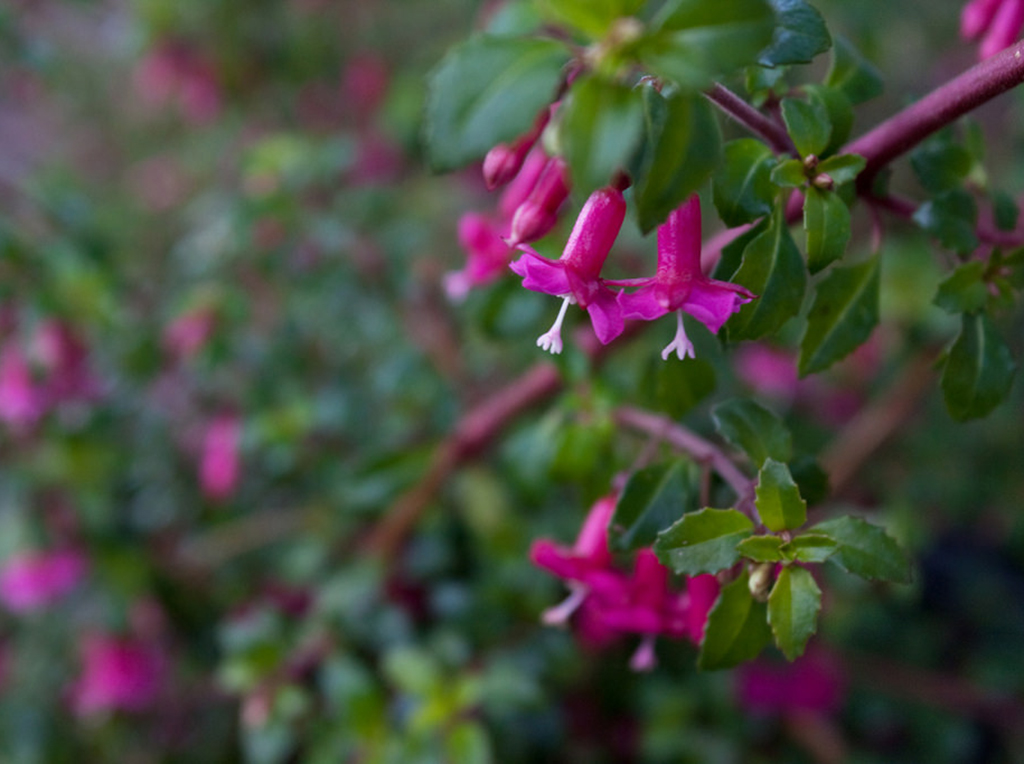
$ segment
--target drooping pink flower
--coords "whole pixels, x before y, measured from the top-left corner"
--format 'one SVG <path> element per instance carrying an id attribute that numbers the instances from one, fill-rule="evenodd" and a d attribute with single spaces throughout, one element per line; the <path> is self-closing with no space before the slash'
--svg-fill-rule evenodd
<path id="1" fill-rule="evenodd" d="M 811 646 L 803 656 L 791 663 L 771 663 L 763 659 L 741 666 L 736 672 L 736 692 L 738 701 L 743 708 L 754 713 L 780 715 L 792 712 L 805 712 L 828 715 L 839 710 L 844 700 L 846 681 L 841 663 L 837 658 L 820 646 Z"/>
<path id="2" fill-rule="evenodd" d="M 203 493 L 210 501 L 223 501 L 231 497 L 236 489 L 241 477 L 240 453 L 241 423 L 237 416 L 230 414 L 222 414 L 210 422 L 204 435 L 199 467 L 199 481 Z"/>
<path id="3" fill-rule="evenodd" d="M 568 198 L 570 190 L 570 182 L 567 162 L 559 157 L 554 157 L 548 160 L 528 196 L 515 210 L 512 220 L 508 243 L 510 247 L 539 240 L 549 233 L 557 222 L 559 210 Z"/>
<path id="4" fill-rule="evenodd" d="M 699 197 L 694 195 L 670 215 L 658 229 L 658 265 L 654 278 L 611 281 L 607 283 L 625 286 L 640 286 L 637 291 L 631 293 L 621 292 L 618 298 L 625 318 L 653 320 L 674 311 L 677 317 L 677 330 L 674 339 L 661 353 L 665 360 L 674 351 L 679 359 L 694 357 L 694 348 L 684 332 L 682 314 L 687 313 L 705 325 L 712 333 L 716 333 L 731 315 L 755 296 L 742 286 L 712 279 L 706 276 L 701 269 L 701 218 Z"/>
<path id="5" fill-rule="evenodd" d="M 135 639 L 104 634 L 96 634 L 85 637 L 81 645 L 82 661 L 82 672 L 71 688 L 71 702 L 74 712 L 81 717 L 99 713 L 119 711 L 141 711 L 151 706 L 161 690 L 165 673 L 165 659 L 158 649 Z"/>
<path id="6" fill-rule="evenodd" d="M 626 206 L 621 189 L 608 185 L 592 193 L 579 215 L 560 259 L 554 262 L 521 243 L 518 247 L 524 254 L 509 267 L 522 278 L 524 288 L 564 298 L 563 303 L 553 327 L 538 339 L 537 345 L 553 353 L 562 352 L 561 327 L 568 305 L 574 303 L 587 310 L 599 341 L 605 345 L 621 333 L 624 325 L 623 312 L 615 295 L 600 278 L 600 272 L 624 220 Z"/>
<path id="7" fill-rule="evenodd" d="M 0 569 L 0 599 L 10 611 L 21 614 L 45 609 L 72 591 L 84 577 L 87 567 L 86 558 L 79 552 L 69 549 L 49 552 L 23 552 L 10 557 Z"/>
<path id="8" fill-rule="evenodd" d="M 961 16 L 961 35 L 967 39 L 982 38 L 979 50 L 979 58 L 984 59 L 994 55 L 1010 45 L 1019 37 L 1024 26 L 1024 0 L 972 0 L 964 6 Z"/>

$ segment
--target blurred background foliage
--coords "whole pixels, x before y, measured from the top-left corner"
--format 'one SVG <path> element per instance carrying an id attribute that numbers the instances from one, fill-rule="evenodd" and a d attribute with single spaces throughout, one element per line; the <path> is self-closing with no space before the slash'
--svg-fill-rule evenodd
<path id="1" fill-rule="evenodd" d="M 787 671 L 771 681 L 784 698 L 762 707 L 743 693 L 743 671 L 697 674 L 691 645 L 661 643 L 657 672 L 639 676 L 628 669 L 629 644 L 595 653 L 537 619 L 562 593 L 526 560 L 529 543 L 542 535 L 569 542 L 589 504 L 634 464 L 646 440 L 614 429 L 609 412 L 622 401 L 661 410 L 708 434 L 710 405 L 752 387 L 735 354 L 695 327 L 699 363 L 655 363 L 660 327 L 616 348 L 599 369 L 571 347 L 558 362 L 570 384 L 564 396 L 518 420 L 490 451 L 445 484 L 399 555 L 382 560 L 364 552 L 363 535 L 424 472 L 434 447 L 466 409 L 539 358 L 532 338 L 547 325 L 549 303 L 506 279 L 452 306 L 441 288 L 443 274 L 461 265 L 454 224 L 461 211 L 492 206 L 476 170 L 433 178 L 421 167 L 420 122 L 425 73 L 494 8 L 463 0 L 15 0 L 0 7 L 0 344 L 0 451 L 0 561 L 38 550 L 75 549 L 86 564 L 73 593 L 40 607 L 0 612 L 0 760 L 14 764 L 42 762 L 688 762 L 847 761 L 860 764 L 1012 762 L 1024 757 L 1024 523 L 1020 386 L 989 420 L 952 424 L 932 379 L 897 434 L 841 492 L 838 501 L 885 524 L 918 558 L 914 585 L 878 588 L 840 576 L 827 578 L 818 670 L 842 695 L 833 704 L 787 702 Z M 799 449 L 814 454 L 866 403 L 883 394 L 917 351 L 947 343 L 957 329 L 930 301 L 942 273 L 923 233 L 894 223 L 886 229 L 883 316 L 867 361 L 847 362 L 789 394 L 757 391 L 794 429 Z M 855 133 L 972 62 L 974 52 L 956 41 L 957 2 L 818 2 L 833 30 L 853 39 L 886 76 L 886 93 L 859 112 Z M 995 184 L 1016 196 L 1024 190 L 1020 94 L 1015 92 L 977 114 Z M 237 476 L 221 491 L 204 488 L 201 466 L 213 421 L 225 422 L 238 450 Z M 129 687 L 86 701 L 97 667 L 89 645 L 114 640 Z M 1003 327 L 1020 357 L 1021 317 Z M 914 183 L 904 167 L 893 183 Z"/>

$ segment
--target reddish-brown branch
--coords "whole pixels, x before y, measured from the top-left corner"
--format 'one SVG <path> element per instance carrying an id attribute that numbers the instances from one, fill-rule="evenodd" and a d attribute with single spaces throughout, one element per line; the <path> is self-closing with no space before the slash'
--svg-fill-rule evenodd
<path id="1" fill-rule="evenodd" d="M 717 83 L 703 94 L 731 118 L 754 134 L 762 138 L 778 153 L 796 155 L 796 150 L 784 126 L 756 109 L 723 85 Z"/>
<path id="2" fill-rule="evenodd" d="M 976 226 L 976 233 L 980 241 L 987 245 L 1010 248 L 1024 246 L 1024 231 L 1020 227 L 1011 231 L 1004 231 L 983 223 Z M 905 197 L 891 194 L 883 197 L 875 196 L 865 196 L 866 201 L 875 208 L 882 209 L 900 218 L 911 219 L 916 212 L 918 207 L 914 201 Z"/>

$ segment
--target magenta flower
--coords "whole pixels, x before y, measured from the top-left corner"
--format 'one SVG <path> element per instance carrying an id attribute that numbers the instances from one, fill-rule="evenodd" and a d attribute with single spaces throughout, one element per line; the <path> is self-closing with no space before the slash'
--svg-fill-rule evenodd
<path id="1" fill-rule="evenodd" d="M 536 241 L 550 232 L 557 222 L 559 210 L 568 197 L 570 189 L 570 183 L 567 163 L 558 156 L 548 160 L 529 194 L 515 210 L 512 218 L 508 244 L 514 248 L 521 244 Z"/>
<path id="2" fill-rule="evenodd" d="M 551 106 L 544 109 L 540 112 L 530 130 L 517 138 L 510 144 L 501 143 L 495 146 L 487 153 L 483 162 L 483 175 L 487 189 L 492 190 L 510 181 L 518 175 L 527 156 L 537 141 L 546 126 L 555 107 Z"/>
<path id="3" fill-rule="evenodd" d="M 43 414 L 45 407 L 45 396 L 41 388 L 37 386 L 26 358 L 20 346 L 11 341 L 0 351 L 0 418 L 16 430 L 21 431 L 32 427 Z"/>
<path id="4" fill-rule="evenodd" d="M 1019 37 L 1024 26 L 1024 0 L 972 0 L 964 6 L 961 16 L 961 36 L 971 40 L 981 38 L 979 57 L 985 59 L 997 53 L 1010 45 Z"/>
<path id="5" fill-rule="evenodd" d="M 9 610 L 19 614 L 42 610 L 51 605 L 72 591 L 84 577 L 87 567 L 86 559 L 80 552 L 70 550 L 47 552 L 23 552 L 10 557 L 0 569 L 0 599 Z"/>
<path id="6" fill-rule="evenodd" d="M 165 326 L 162 336 L 162 343 L 165 351 L 176 361 L 185 361 L 195 356 L 206 344 L 214 330 L 216 317 L 214 311 L 207 307 L 199 307 L 187 311 L 179 315 Z"/>
<path id="7" fill-rule="evenodd" d="M 607 282 L 611 284 L 641 287 L 633 293 L 620 293 L 618 300 L 625 318 L 652 320 L 674 311 L 677 317 L 677 330 L 674 340 L 661 352 L 664 360 L 674 351 L 679 359 L 694 357 L 694 348 L 684 332 L 682 314 L 687 313 L 705 325 L 713 333 L 717 333 L 726 320 L 744 304 L 754 299 L 754 295 L 741 286 L 711 279 L 703 274 L 700 263 L 701 243 L 701 221 L 699 196 L 694 195 L 671 215 L 658 229 L 658 262 L 656 275 L 652 278 Z"/>
<path id="8" fill-rule="evenodd" d="M 72 707 L 77 715 L 84 716 L 113 711 L 141 711 L 152 705 L 160 691 L 165 673 L 165 661 L 160 651 L 138 640 L 103 634 L 87 636 L 81 645 L 83 666 L 82 673 L 71 688 Z"/>
<path id="9" fill-rule="evenodd" d="M 792 663 L 773 663 L 763 660 L 741 666 L 736 673 L 736 693 L 741 706 L 754 713 L 780 714 L 795 712 L 830 714 L 839 710 L 844 700 L 846 681 L 839 659 L 820 647 L 812 647 L 801 657 Z"/>
<path id="10" fill-rule="evenodd" d="M 241 472 L 239 449 L 241 434 L 241 423 L 236 415 L 224 414 L 215 418 L 208 426 L 203 439 L 199 468 L 199 479 L 203 494 L 212 501 L 222 501 L 228 499 L 234 493 L 240 480 Z"/>
<path id="11" fill-rule="evenodd" d="M 528 247 L 519 245 L 524 255 L 511 265 L 512 270 L 523 278 L 523 286 L 528 289 L 562 297 L 563 303 L 553 327 L 538 339 L 537 345 L 553 353 L 562 352 L 561 327 L 569 304 L 575 303 L 588 312 L 599 341 L 606 345 L 623 331 L 623 312 L 614 294 L 600 278 L 600 271 L 622 225 L 626 206 L 621 190 L 608 186 L 594 192 L 587 200 L 570 235 L 561 258 L 557 261 L 549 260 Z"/>
<path id="12" fill-rule="evenodd" d="M 34 353 L 46 375 L 42 391 L 47 407 L 70 401 L 88 401 L 99 397 L 102 392 L 102 386 L 89 367 L 89 351 L 86 345 L 67 323 L 51 319 L 40 323 L 33 339 Z"/>

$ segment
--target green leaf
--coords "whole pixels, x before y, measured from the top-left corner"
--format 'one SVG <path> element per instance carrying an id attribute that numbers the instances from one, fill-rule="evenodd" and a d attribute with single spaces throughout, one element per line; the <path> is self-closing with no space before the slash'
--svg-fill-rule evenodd
<path id="1" fill-rule="evenodd" d="M 765 0 L 719 0 L 711 4 L 703 0 L 668 0 L 650 25 L 654 33 L 637 45 L 637 54 L 642 63 L 656 75 L 672 80 L 685 87 L 698 88 L 707 86 L 714 78 L 754 62 L 758 52 L 771 42 L 775 17 Z"/>
<path id="2" fill-rule="evenodd" d="M 463 721 L 456 724 L 446 736 L 445 745 L 447 760 L 461 764 L 490 764 L 495 761 L 491 743 L 484 727 L 479 722 L 471 721 Z"/>
<path id="3" fill-rule="evenodd" d="M 825 561 L 836 551 L 838 544 L 834 539 L 824 534 L 810 532 L 797 536 L 786 545 L 785 552 L 793 557 L 790 558 L 803 563 L 820 563 Z"/>
<path id="4" fill-rule="evenodd" d="M 736 509 L 719 510 L 710 508 L 686 514 L 672 526 L 661 532 L 653 546 L 653 550 L 661 561 L 677 573 L 692 575 L 703 573 L 714 573 L 733 565 L 740 558 L 736 548 L 737 543 L 753 533 L 753 522 Z"/>
<path id="5" fill-rule="evenodd" d="M 941 379 L 941 385 L 948 410 L 955 420 L 962 421 L 985 416 L 1003 401 L 1009 392 L 1015 372 L 1016 366 L 1009 349 L 996 331 L 986 314 L 965 313 L 962 317 L 962 330 L 950 350 Z"/>
<path id="6" fill-rule="evenodd" d="M 702 670 L 711 670 L 728 668 L 753 659 L 759 654 L 772 637 L 766 621 L 767 605 L 763 603 L 755 601 L 749 591 L 748 574 L 745 570 L 737 579 L 723 588 L 718 600 L 709 614 L 697 666 Z"/>
<path id="7" fill-rule="evenodd" d="M 832 40 L 821 14 L 813 7 L 803 0 L 769 0 L 776 17 L 776 25 L 770 46 L 760 54 L 758 61 L 761 65 L 771 67 L 786 64 L 809 63 L 815 56 L 828 50 L 831 46 Z"/>
<path id="8" fill-rule="evenodd" d="M 752 400 L 742 399 L 735 399 L 718 404 L 712 411 L 712 417 L 719 434 L 735 447 L 740 449 L 748 455 L 755 466 L 759 468 L 768 459 L 785 462 L 790 459 L 792 451 L 791 435 L 780 419 L 773 413 Z"/>
<path id="9" fill-rule="evenodd" d="M 774 332 L 800 311 L 807 283 L 807 271 L 802 257 L 791 236 L 784 217 L 784 204 L 779 204 L 767 230 L 748 244 L 744 252 L 742 263 L 732 280 L 746 287 L 760 297 L 746 305 L 725 324 L 729 341 L 757 339 Z"/>
<path id="10" fill-rule="evenodd" d="M 770 177 L 776 162 L 773 152 L 765 145 L 754 139 L 740 139 L 726 144 L 724 150 L 724 160 L 714 176 L 713 191 L 714 205 L 726 226 L 735 227 L 771 213 L 775 190 Z"/>
<path id="11" fill-rule="evenodd" d="M 828 144 L 821 154 L 828 155 L 839 149 L 848 139 L 853 126 L 854 116 L 852 105 L 849 98 L 841 89 L 814 84 L 808 84 L 801 88 L 806 94 L 811 103 L 820 105 L 828 115 L 832 130 Z"/>
<path id="12" fill-rule="evenodd" d="M 678 92 L 667 97 L 660 95 L 654 87 L 644 87 L 643 95 L 645 139 L 632 173 L 635 182 L 633 191 L 639 227 L 644 234 L 652 230 L 708 179 L 718 164 L 722 151 L 719 127 L 708 103 L 702 97 Z"/>
<path id="13" fill-rule="evenodd" d="M 731 281 L 742 262 L 743 254 L 747 246 L 767 229 L 770 218 L 764 218 L 758 223 L 742 233 L 734 239 L 722 249 L 721 256 L 712 273 L 712 278 L 720 280 Z"/>
<path id="14" fill-rule="evenodd" d="M 808 180 L 803 161 L 796 159 L 789 159 L 781 162 L 773 169 L 770 177 L 774 184 L 781 187 L 798 187 L 804 184 Z"/>
<path id="15" fill-rule="evenodd" d="M 996 226 L 1001 230 L 1006 231 L 1011 231 L 1016 228 L 1019 216 L 1019 209 L 1015 200 L 1011 195 L 1001 191 L 994 191 L 990 193 L 993 206 L 993 213 Z"/>
<path id="16" fill-rule="evenodd" d="M 950 313 L 978 312 L 984 307 L 990 296 L 987 286 L 984 280 L 986 265 L 983 261 L 972 261 L 959 267 L 940 283 L 934 302 L 937 306 Z"/>
<path id="17" fill-rule="evenodd" d="M 809 570 L 797 567 L 786 567 L 779 574 L 769 596 L 767 615 L 776 644 L 789 661 L 794 660 L 802 654 L 809 639 L 817 630 L 817 619 L 821 604 L 821 592 Z"/>
<path id="18" fill-rule="evenodd" d="M 792 477 L 786 464 L 768 458 L 759 472 L 755 504 L 762 521 L 768 529 L 777 532 L 799 528 L 807 522 L 806 503 L 801 497 L 799 489 Z"/>
<path id="19" fill-rule="evenodd" d="M 559 128 L 559 139 L 571 171 L 573 189 L 585 197 L 595 190 L 608 184 L 616 171 L 626 168 L 627 162 L 642 137 L 644 121 L 643 105 L 639 91 L 596 77 L 581 77 L 574 84 L 570 91 Z"/>
<path id="20" fill-rule="evenodd" d="M 974 197 L 964 190 L 958 188 L 940 195 L 920 206 L 913 216 L 913 220 L 925 230 L 937 238 L 942 245 L 960 254 L 967 254 L 976 249 L 979 243 L 976 235 L 977 215 L 977 207 Z"/>
<path id="21" fill-rule="evenodd" d="M 785 559 L 781 548 L 786 542 L 778 536 L 766 535 L 758 535 L 743 540 L 735 547 L 741 556 L 759 563 L 768 562 L 779 562 Z"/>
<path id="22" fill-rule="evenodd" d="M 584 33 L 593 39 L 603 38 L 614 21 L 622 17 L 631 15 L 637 12 L 643 4 L 642 0 L 540 0 L 540 8 L 543 14 L 556 22 L 570 26 Z"/>
<path id="23" fill-rule="evenodd" d="M 866 160 L 861 156 L 854 154 L 844 154 L 831 157 L 821 162 L 818 166 L 818 172 L 828 174 L 837 186 L 854 180 L 863 170 L 866 165 Z"/>
<path id="24" fill-rule="evenodd" d="M 972 168 L 973 160 L 967 149 L 953 143 L 947 134 L 931 140 L 914 150 L 910 158 L 911 165 L 920 182 L 930 194 L 941 194 L 959 187 Z"/>
<path id="25" fill-rule="evenodd" d="M 811 186 L 807 190 L 804 202 L 804 227 L 807 239 L 807 262 L 810 273 L 817 273 L 839 258 L 844 254 L 852 234 L 850 211 L 842 199 L 835 191 L 827 191 Z"/>
<path id="26" fill-rule="evenodd" d="M 784 98 L 781 103 L 782 116 L 788 132 L 801 156 L 819 155 L 829 143 L 832 127 L 825 107 L 820 102 L 809 102 L 791 98 Z"/>
<path id="27" fill-rule="evenodd" d="M 696 506 L 698 491 L 690 464 L 681 459 L 640 469 L 631 475 L 617 502 L 615 511 L 609 526 L 609 545 L 613 550 L 628 551 L 650 546 L 655 540 L 659 532 L 673 524 L 685 513 Z"/>
<path id="28" fill-rule="evenodd" d="M 817 524 L 808 530 L 808 534 L 822 534 L 834 539 L 838 546 L 828 559 L 851 573 L 869 579 L 877 579 L 909 584 L 911 577 L 911 567 L 902 549 L 883 529 L 859 518 L 845 516 Z"/>
<path id="29" fill-rule="evenodd" d="M 570 57 L 562 44 L 548 40 L 524 39 L 478 35 L 451 49 L 431 77 L 426 109 L 425 133 L 430 163 L 435 171 L 450 170 L 481 157 L 496 144 L 513 139 L 531 127 L 538 113 L 552 101 L 562 77 L 562 69 Z"/>
<path id="30" fill-rule="evenodd" d="M 801 496 L 812 506 L 825 500 L 829 493 L 829 480 L 828 476 L 815 459 L 808 455 L 801 455 L 789 463 L 790 471 L 800 490 Z"/>
<path id="31" fill-rule="evenodd" d="M 801 376 L 824 370 L 854 350 L 867 340 L 879 320 L 880 256 L 876 255 L 863 263 L 853 266 L 835 269 L 818 286 L 814 301 L 808 316 L 808 325 L 802 340 L 798 369 Z"/>
<path id="32" fill-rule="evenodd" d="M 884 88 L 881 75 L 877 68 L 863 57 L 849 41 L 842 37 L 835 37 L 831 65 L 825 80 L 827 86 L 840 89 L 848 98 L 851 104 L 856 105 L 876 97 L 881 94 Z"/>
<path id="33" fill-rule="evenodd" d="M 640 392 L 644 405 L 664 412 L 674 418 L 680 418 L 715 390 L 715 370 L 713 365 L 703 359 L 691 359 L 684 363 L 666 363 L 656 355 L 650 359 Z"/>

